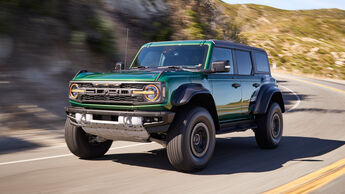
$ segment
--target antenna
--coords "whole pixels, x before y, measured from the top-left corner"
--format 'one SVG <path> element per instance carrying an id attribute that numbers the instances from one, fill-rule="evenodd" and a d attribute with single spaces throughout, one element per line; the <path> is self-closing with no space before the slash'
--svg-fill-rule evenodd
<path id="1" fill-rule="evenodd" d="M 126 28 L 126 34 L 125 49 L 125 61 L 124 59 L 125 63 L 124 61 L 125 67 L 127 63 L 127 59 L 128 45 L 128 38 L 129 30 L 130 29 Z"/>

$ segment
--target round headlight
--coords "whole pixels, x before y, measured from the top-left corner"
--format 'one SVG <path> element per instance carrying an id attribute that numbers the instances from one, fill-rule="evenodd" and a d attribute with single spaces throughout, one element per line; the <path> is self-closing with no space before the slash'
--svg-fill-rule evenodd
<path id="1" fill-rule="evenodd" d="M 75 83 L 71 85 L 70 88 L 70 97 L 74 98 L 74 99 L 78 97 L 78 87 L 79 89 L 78 84 Z"/>
<path id="2" fill-rule="evenodd" d="M 145 98 L 149 101 L 156 101 L 159 96 L 159 90 L 157 86 L 153 85 L 148 85 L 145 87 L 145 91 L 151 93 L 149 94 L 145 94 Z"/>

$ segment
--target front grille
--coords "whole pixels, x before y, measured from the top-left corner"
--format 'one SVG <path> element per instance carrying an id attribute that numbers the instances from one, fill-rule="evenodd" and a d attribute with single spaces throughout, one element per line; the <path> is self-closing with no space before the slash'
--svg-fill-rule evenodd
<path id="1" fill-rule="evenodd" d="M 125 96 L 113 96 L 97 95 L 82 95 L 81 98 L 82 101 L 124 101 L 128 102 L 142 100 L 138 98 L 140 97 Z"/>
<path id="2" fill-rule="evenodd" d="M 132 84 L 124 83 L 126 84 L 121 84 L 120 87 L 123 88 L 140 89 L 143 89 L 145 85 L 146 84 Z"/>
<path id="3" fill-rule="evenodd" d="M 142 89 L 144 88 L 146 84 L 140 83 L 123 83 L 119 84 L 103 83 L 78 83 L 79 87 L 84 88 L 118 88 L 135 89 Z"/>
<path id="4" fill-rule="evenodd" d="M 79 83 L 79 85 L 78 83 L 79 87 L 84 88 L 93 88 L 94 87 L 92 83 Z"/>
<path id="5" fill-rule="evenodd" d="M 81 102 L 88 103 L 107 104 L 132 104 L 136 102 L 144 102 L 144 99 L 140 96 L 114 96 L 96 95 L 82 95 L 80 98 Z"/>
<path id="6" fill-rule="evenodd" d="M 94 96 L 86 95 L 82 95 L 81 98 L 82 101 L 103 101 L 101 100 L 106 101 L 107 99 L 107 97 L 105 96 L 96 95 Z"/>
<path id="7" fill-rule="evenodd" d="M 133 96 L 132 93 L 133 90 L 142 90 L 146 84 L 142 83 L 107 83 L 101 82 L 103 83 L 78 83 L 80 89 L 85 90 L 85 93 L 80 95 L 77 100 L 83 103 L 96 104 L 126 104 L 131 105 L 137 103 L 146 102 L 142 96 Z"/>

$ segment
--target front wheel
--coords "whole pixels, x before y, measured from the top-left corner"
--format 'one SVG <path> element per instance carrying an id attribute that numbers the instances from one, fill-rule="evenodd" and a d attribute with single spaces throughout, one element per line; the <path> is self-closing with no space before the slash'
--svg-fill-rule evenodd
<path id="1" fill-rule="evenodd" d="M 266 114 L 257 116 L 256 120 L 258 127 L 254 130 L 255 134 L 256 141 L 259 147 L 265 149 L 269 149 L 276 148 L 278 145 L 281 139 L 283 131 L 283 118 L 281 110 L 279 104 L 274 102 L 270 106 Z"/>
<path id="2" fill-rule="evenodd" d="M 75 126 L 70 123 L 70 119 L 68 117 L 65 124 L 65 140 L 68 147 L 71 152 L 75 155 L 81 158 L 87 159 L 89 158 L 93 158 L 102 156 L 108 151 L 111 146 L 112 142 L 112 140 L 103 140 L 103 138 L 100 138 L 94 135 L 88 134 L 80 127 Z"/>
<path id="3" fill-rule="evenodd" d="M 178 112 L 174 121 L 168 132 L 168 137 L 167 152 L 170 163 L 177 169 L 183 171 L 190 172 L 200 170 L 206 167 L 207 164 L 211 157 L 212 157 L 215 145 L 215 126 L 212 117 L 209 112 L 205 109 L 201 107 L 186 107 L 184 111 L 180 111 Z"/>

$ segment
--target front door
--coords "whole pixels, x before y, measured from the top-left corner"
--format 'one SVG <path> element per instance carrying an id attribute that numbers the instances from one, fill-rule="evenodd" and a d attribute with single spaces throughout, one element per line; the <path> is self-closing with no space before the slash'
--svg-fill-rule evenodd
<path id="1" fill-rule="evenodd" d="M 230 72 L 216 73 L 210 74 L 208 78 L 212 86 L 212 90 L 214 99 L 216 104 L 216 107 L 220 122 L 225 122 L 230 121 L 237 120 L 241 118 L 242 108 L 242 100 L 240 80 L 234 76 L 234 67 L 232 49 L 214 47 L 211 62 L 229 60 L 230 64 Z"/>

